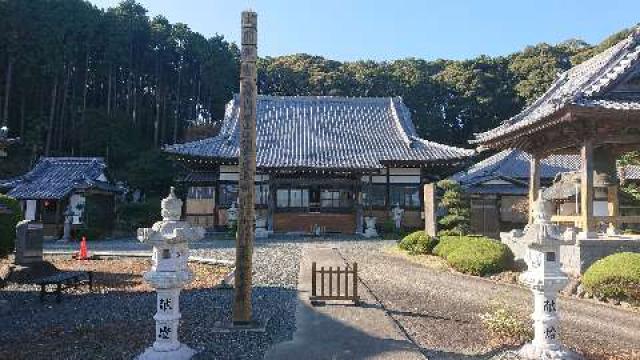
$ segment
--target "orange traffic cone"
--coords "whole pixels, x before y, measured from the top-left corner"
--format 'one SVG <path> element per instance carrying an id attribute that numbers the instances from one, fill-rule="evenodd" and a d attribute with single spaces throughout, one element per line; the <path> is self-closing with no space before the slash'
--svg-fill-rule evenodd
<path id="1" fill-rule="evenodd" d="M 88 260 L 88 254 L 87 247 L 86 236 L 83 236 L 81 241 L 80 243 L 80 247 L 79 260 Z"/>

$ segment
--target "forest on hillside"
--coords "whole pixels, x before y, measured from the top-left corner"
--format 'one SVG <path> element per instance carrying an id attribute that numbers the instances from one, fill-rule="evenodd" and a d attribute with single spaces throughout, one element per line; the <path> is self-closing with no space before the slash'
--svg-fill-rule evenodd
<path id="1" fill-rule="evenodd" d="M 112 174 L 133 186 L 151 191 L 161 189 L 172 177 L 171 167 L 159 150 L 162 145 L 184 141 L 186 129 L 196 126 L 217 129 L 226 103 L 238 89 L 239 46 L 219 35 L 208 38 L 181 23 L 172 24 L 163 16 L 150 17 L 144 7 L 132 0 L 122 1 L 117 7 L 101 10 L 84 0 L 0 0 L 0 126 L 9 126 L 10 135 L 22 138 L 20 144 L 12 147 L 8 158 L 0 159 L 0 178 L 22 174 L 40 156 L 101 156 L 107 159 Z M 629 30 L 625 29 L 594 45 L 575 39 L 552 45 L 541 43 L 512 54 L 498 57 L 481 56 L 465 61 L 409 59 L 382 62 L 366 61 L 342 62 L 305 54 L 259 58 L 258 91 L 263 94 L 279 95 L 401 96 L 412 112 L 413 119 L 421 136 L 435 141 L 467 147 L 472 134 L 495 126 L 543 93 L 559 73 L 598 53 L 626 36 Z"/>

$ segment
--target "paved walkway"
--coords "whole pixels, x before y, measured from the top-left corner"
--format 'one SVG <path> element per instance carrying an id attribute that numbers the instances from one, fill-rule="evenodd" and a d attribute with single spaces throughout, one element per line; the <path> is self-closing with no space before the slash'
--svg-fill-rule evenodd
<path id="1" fill-rule="evenodd" d="M 308 246 L 304 248 L 299 271 L 298 294 L 299 299 L 296 314 L 296 331 L 292 340 L 278 344 L 269 350 L 264 357 L 268 360 L 285 359 L 400 359 L 404 360 L 425 359 L 416 345 L 407 339 L 393 320 L 387 316 L 371 293 L 360 284 L 358 291 L 363 303 L 359 308 L 349 304 L 328 304 L 324 306 L 311 306 L 309 299 L 311 288 L 311 264 L 313 260 L 320 266 L 344 267 L 345 262 L 336 249 L 323 247 Z"/>

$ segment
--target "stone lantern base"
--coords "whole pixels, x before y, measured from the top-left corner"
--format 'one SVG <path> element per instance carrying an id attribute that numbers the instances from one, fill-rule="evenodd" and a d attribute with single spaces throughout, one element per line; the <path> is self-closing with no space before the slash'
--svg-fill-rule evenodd
<path id="1" fill-rule="evenodd" d="M 140 355 L 135 359 L 140 360 L 187 360 L 192 358 L 198 352 L 184 344 L 181 344 L 179 348 L 175 350 L 171 351 L 156 351 L 153 347 L 149 347 L 143 354 Z"/>
<path id="2" fill-rule="evenodd" d="M 518 353 L 518 358 L 525 360 L 538 360 L 542 359 L 547 360 L 582 360 L 583 357 L 561 346 L 559 346 L 552 348 L 542 346 L 532 343 L 528 343 L 522 347 Z"/>

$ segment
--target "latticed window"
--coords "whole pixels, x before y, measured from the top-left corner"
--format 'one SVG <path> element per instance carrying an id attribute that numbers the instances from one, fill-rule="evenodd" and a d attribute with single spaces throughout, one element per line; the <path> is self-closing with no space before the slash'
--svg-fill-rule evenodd
<path id="1" fill-rule="evenodd" d="M 368 207 L 385 207 L 386 189 L 386 184 L 368 184 L 363 186 L 363 190 L 362 195 L 364 205 Z"/>
<path id="2" fill-rule="evenodd" d="M 320 206 L 324 208 L 347 208 L 351 207 L 353 203 L 352 198 L 352 193 L 347 190 L 322 190 L 320 193 Z"/>
<path id="3" fill-rule="evenodd" d="M 403 208 L 420 208 L 420 194 L 418 185 L 396 185 L 392 184 L 390 187 L 390 204 L 391 208 L 397 204 Z"/>
<path id="4" fill-rule="evenodd" d="M 269 185 L 267 184 L 262 184 L 258 183 L 260 184 L 256 184 L 255 199 L 255 204 L 258 205 L 267 205 L 269 200 Z"/>
<path id="5" fill-rule="evenodd" d="M 276 202 L 278 208 L 305 208 L 309 207 L 309 189 L 293 188 L 286 188 L 284 189 L 278 189 L 276 193 Z"/>
<path id="6" fill-rule="evenodd" d="M 220 184 L 220 194 L 219 205 L 225 207 L 229 207 L 232 203 L 237 201 L 238 197 L 238 184 Z"/>
<path id="7" fill-rule="evenodd" d="M 215 196 L 215 187 L 211 186 L 194 186 L 189 188 L 187 196 L 188 199 L 213 199 Z"/>

